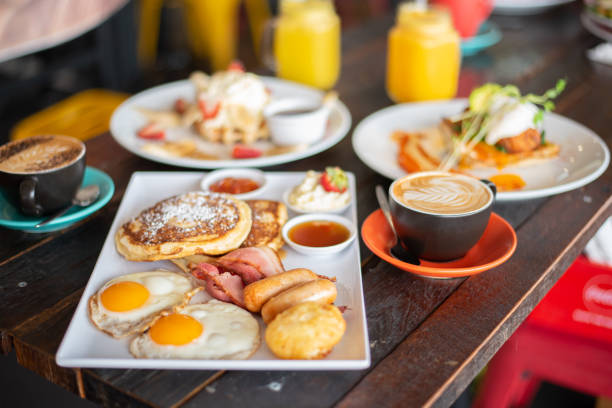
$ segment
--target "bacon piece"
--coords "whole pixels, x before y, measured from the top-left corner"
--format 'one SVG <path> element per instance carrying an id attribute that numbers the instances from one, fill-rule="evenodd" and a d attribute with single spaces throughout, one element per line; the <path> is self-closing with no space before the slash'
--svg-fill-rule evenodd
<path id="1" fill-rule="evenodd" d="M 248 247 L 237 249 L 229 253 L 218 259 L 218 263 L 226 268 L 240 275 L 245 283 L 247 284 L 266 277 L 275 275 L 284 271 L 283 266 L 276 252 L 272 249 L 268 247 Z"/>
<path id="2" fill-rule="evenodd" d="M 220 300 L 233 303 L 244 308 L 244 283 L 239 275 L 235 275 L 219 266 L 207 263 L 200 263 L 192 269 L 192 275 L 198 279 L 205 281 L 205 287 L 207 292 L 212 296 Z"/>

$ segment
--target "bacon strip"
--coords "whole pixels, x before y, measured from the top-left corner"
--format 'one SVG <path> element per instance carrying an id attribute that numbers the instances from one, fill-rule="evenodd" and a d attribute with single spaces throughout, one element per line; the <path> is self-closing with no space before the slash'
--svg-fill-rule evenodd
<path id="1" fill-rule="evenodd" d="M 201 281 L 207 292 L 212 296 L 220 300 L 233 303 L 244 308 L 244 286 L 269 276 L 284 272 L 284 267 L 275 251 L 267 247 L 249 247 L 235 250 L 217 259 L 189 265 L 193 276 Z"/>

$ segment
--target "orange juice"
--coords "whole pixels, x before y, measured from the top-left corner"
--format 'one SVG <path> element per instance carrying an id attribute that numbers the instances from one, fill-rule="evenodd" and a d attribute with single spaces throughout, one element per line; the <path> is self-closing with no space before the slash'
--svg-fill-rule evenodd
<path id="1" fill-rule="evenodd" d="M 335 12 L 332 1 L 323 0 L 282 0 L 280 9 L 281 13 L 274 35 L 274 52 L 277 75 L 282 78 L 299 82 L 323 89 L 328 89 L 333 87 L 338 77 L 340 68 L 340 21 Z"/>
<path id="2" fill-rule="evenodd" d="M 410 3 L 399 5 L 396 24 L 389 33 L 388 45 L 386 87 L 389 97 L 396 102 L 408 102 L 426 100 L 451 98 L 456 94 L 460 62 L 460 41 L 458 33 L 454 30 L 450 16 L 447 12 L 434 8 L 422 8 Z"/>

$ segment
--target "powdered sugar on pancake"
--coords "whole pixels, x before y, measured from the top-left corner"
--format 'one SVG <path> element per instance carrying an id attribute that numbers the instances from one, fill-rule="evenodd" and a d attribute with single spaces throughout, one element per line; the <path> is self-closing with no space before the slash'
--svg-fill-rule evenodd
<path id="1" fill-rule="evenodd" d="M 155 206 L 145 211 L 134 219 L 145 227 L 138 231 L 141 243 L 154 244 L 167 241 L 171 236 L 180 234 L 184 237 L 198 235 L 207 230 L 223 233 L 234 227 L 239 217 L 233 202 L 220 194 L 200 192 L 192 192 L 169 198 L 159 203 Z"/>

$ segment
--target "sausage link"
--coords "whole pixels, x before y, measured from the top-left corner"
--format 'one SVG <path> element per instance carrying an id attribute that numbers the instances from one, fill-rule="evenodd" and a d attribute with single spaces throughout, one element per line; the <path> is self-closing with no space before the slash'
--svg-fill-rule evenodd
<path id="1" fill-rule="evenodd" d="M 248 285 L 244 289 L 244 299 L 246 307 L 249 311 L 256 313 L 260 311 L 264 303 L 274 296 L 296 285 L 317 279 L 319 277 L 313 272 L 304 268 L 297 268 L 259 280 Z"/>
<path id="2" fill-rule="evenodd" d="M 337 295 L 335 284 L 328 279 L 318 279 L 316 280 L 300 284 L 282 292 L 268 300 L 261 309 L 261 314 L 264 321 L 267 324 L 273 320 L 277 314 L 297 304 L 310 301 L 322 304 L 329 304 L 333 303 Z"/>

